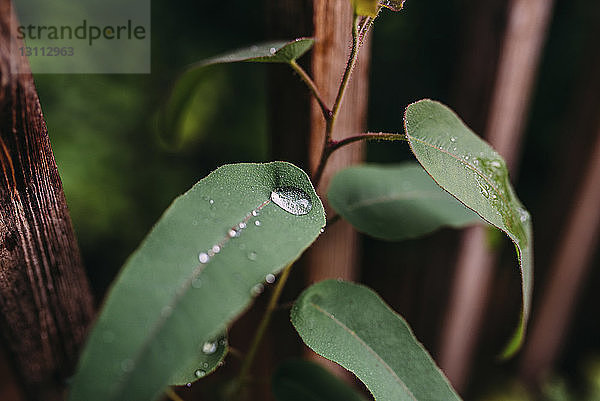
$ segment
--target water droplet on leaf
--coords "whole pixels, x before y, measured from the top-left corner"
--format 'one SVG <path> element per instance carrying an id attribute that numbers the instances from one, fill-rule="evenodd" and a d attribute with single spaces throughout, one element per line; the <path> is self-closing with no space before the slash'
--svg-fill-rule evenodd
<path id="1" fill-rule="evenodd" d="M 275 275 L 271 274 L 267 274 L 265 278 L 265 281 L 270 284 L 274 283 L 276 279 Z"/>
<path id="2" fill-rule="evenodd" d="M 194 373 L 197 378 L 201 378 L 205 376 L 206 374 L 205 370 L 199 369 L 194 372 L 196 373 Z"/>
<path id="3" fill-rule="evenodd" d="M 264 290 L 264 286 L 260 283 L 258 284 L 256 284 L 252 289 L 252 294 L 257 295 L 261 294 Z"/>
<path id="4" fill-rule="evenodd" d="M 202 352 L 206 354 L 212 354 L 216 351 L 217 347 L 217 344 L 213 342 L 208 342 L 204 343 L 202 348 Z"/>
<path id="5" fill-rule="evenodd" d="M 201 252 L 198 257 L 199 261 L 203 264 L 207 263 L 210 259 L 209 255 L 206 253 L 205 252 Z"/>
<path id="6" fill-rule="evenodd" d="M 284 188 L 279 188 L 272 192 L 270 197 L 271 201 L 289 213 L 296 215 L 304 215 L 309 213 L 312 208 L 312 203 L 309 196 L 302 190 L 292 187 L 282 187 Z"/>
<path id="7" fill-rule="evenodd" d="M 256 220 L 255 223 L 256 226 L 260 226 L 261 224 L 262 223 L 258 220 Z"/>

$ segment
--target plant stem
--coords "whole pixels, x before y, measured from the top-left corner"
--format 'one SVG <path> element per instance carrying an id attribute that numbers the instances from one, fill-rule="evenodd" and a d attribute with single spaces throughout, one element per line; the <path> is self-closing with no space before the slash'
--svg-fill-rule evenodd
<path id="1" fill-rule="evenodd" d="M 363 140 L 388 140 L 392 141 L 401 140 L 406 141 L 407 139 L 406 134 L 390 133 L 381 133 L 364 133 L 353 136 L 347 137 L 338 141 L 331 140 L 327 141 L 324 147 L 318 167 L 312 179 L 315 186 L 317 186 L 320 180 L 328 159 L 334 151 L 346 145 Z"/>
<path id="2" fill-rule="evenodd" d="M 358 24 L 360 17 L 355 15 L 353 20 L 352 31 L 352 46 L 351 53 L 347 62 L 346 68 L 333 106 L 331 111 L 331 115 L 329 119 L 327 119 L 326 131 L 326 135 L 325 139 L 326 143 L 330 140 L 335 122 L 346 90 L 348 85 L 351 74 L 357 61 L 360 47 Z"/>
<path id="3" fill-rule="evenodd" d="M 183 401 L 183 399 L 176 394 L 174 390 L 170 387 L 167 387 L 166 391 L 165 389 L 165 395 L 166 393 L 167 397 L 173 401 Z"/>
<path id="4" fill-rule="evenodd" d="M 309 75 L 306 72 L 295 60 L 290 60 L 289 64 L 294 71 L 298 74 L 308 87 L 318 103 L 326 120 L 330 118 L 332 112 L 331 111 L 324 102 L 316 85 Z"/>
<path id="5" fill-rule="evenodd" d="M 258 327 L 240 371 L 238 385 L 238 391 L 243 387 L 248 380 L 249 373 L 255 358 L 257 352 L 271 319 L 273 312 L 277 309 L 277 305 L 283 289 L 291 271 L 293 263 L 292 263 L 285 267 L 272 294 L 262 319 Z"/>
<path id="6" fill-rule="evenodd" d="M 338 141 L 331 141 L 329 145 L 330 150 L 330 154 L 336 150 L 342 147 L 351 143 L 363 140 L 384 140 L 395 141 L 399 140 L 406 141 L 407 139 L 406 135 L 402 134 L 394 133 L 364 133 L 357 135 L 345 138 Z"/>
<path id="7" fill-rule="evenodd" d="M 337 95 L 329 116 L 325 115 L 326 125 L 325 136 L 321 158 L 313 176 L 313 183 L 317 187 L 321 178 L 328 159 L 332 152 L 346 143 L 342 144 L 332 150 L 332 147 L 336 142 L 332 140 L 333 129 L 352 73 L 358 59 L 359 50 L 363 43 L 367 33 L 373 24 L 375 17 L 365 17 L 362 24 L 359 29 L 359 24 L 360 16 L 355 15 L 353 20 L 352 33 L 352 48 Z M 362 138 L 356 140 L 364 139 Z"/>

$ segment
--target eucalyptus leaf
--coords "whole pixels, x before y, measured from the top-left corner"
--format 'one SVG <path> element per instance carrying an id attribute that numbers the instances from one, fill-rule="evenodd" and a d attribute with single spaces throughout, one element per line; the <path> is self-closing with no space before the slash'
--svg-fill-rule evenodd
<path id="1" fill-rule="evenodd" d="M 522 282 L 522 311 L 517 330 L 503 352 L 503 357 L 509 357 L 517 351 L 522 343 L 526 324 L 529 316 L 533 274 L 532 229 L 530 216 L 517 197 L 510 183 L 505 162 L 498 153 L 469 129 L 452 110 L 438 102 L 426 99 L 412 104 L 407 107 L 405 115 L 405 129 L 409 144 L 418 161 L 440 186 L 491 224 L 506 233 L 515 245 L 520 266 Z"/>
<path id="2" fill-rule="evenodd" d="M 179 77 L 172 88 L 167 101 L 158 115 L 158 124 L 163 132 L 165 144 L 176 147 L 181 144 L 182 140 L 180 132 L 184 129 L 182 119 L 186 112 L 189 104 L 193 99 L 198 86 L 207 67 L 218 64 L 242 62 L 275 63 L 290 63 L 305 54 L 314 44 L 314 38 L 299 38 L 291 41 L 272 41 L 240 49 L 200 61 L 189 66 Z M 212 95 L 217 98 L 217 93 Z"/>
<path id="3" fill-rule="evenodd" d="M 206 342 L 202 345 L 201 349 L 196 352 L 196 358 L 193 359 L 189 358 L 186 364 L 182 364 L 177 367 L 175 374 L 172 374 L 170 379 L 169 384 L 179 386 L 187 385 L 205 377 L 215 371 L 222 363 L 228 351 L 227 335 L 223 333 L 215 338 Z"/>
<path id="4" fill-rule="evenodd" d="M 377 401 L 406 401 L 460 400 L 448 381 L 427 352 L 414 336 L 407 323 L 397 314 L 373 291 L 361 285 L 335 280 L 326 280 L 311 286 L 302 293 L 291 310 L 291 321 L 306 345 L 320 355 L 337 363 L 354 373 L 366 386 Z"/>
<path id="5" fill-rule="evenodd" d="M 295 260 L 316 239 L 326 222 L 323 207 L 306 173 L 285 161 L 264 164 L 237 164 L 220 167 L 173 202 L 147 237 L 128 260 L 111 289 L 83 352 L 70 391 L 70 400 L 100 401 L 123 400 L 131 401 L 156 399 L 181 366 L 190 366 L 195 363 L 206 342 L 211 341 L 245 310 L 262 288 L 266 275 L 278 273 L 282 268 Z M 288 193 L 293 188 L 300 195 L 288 202 L 302 202 L 304 214 L 293 214 L 283 208 L 294 210 L 288 203 L 271 201 L 282 189 Z"/>
<path id="6" fill-rule="evenodd" d="M 355 14 L 361 16 L 367 16 L 374 17 L 377 15 L 379 6 L 379 0 L 351 0 L 353 8 Z"/>
<path id="7" fill-rule="evenodd" d="M 365 398 L 341 380 L 335 376 L 326 369 L 315 363 L 305 360 L 290 360 L 282 363 L 275 372 L 272 378 L 272 387 L 274 396 L 277 401 L 366 401 Z"/>
<path id="8" fill-rule="evenodd" d="M 418 164 L 410 162 L 397 165 L 367 165 L 351 167 L 340 171 L 334 176 L 328 189 L 327 197 L 330 204 L 340 215 L 360 231 L 377 238 L 388 240 L 402 240 L 424 235 L 444 226 L 459 228 L 482 221 L 477 214 L 468 209 L 445 191 L 440 188 Z"/>
<path id="9" fill-rule="evenodd" d="M 380 3 L 382 6 L 387 8 L 393 11 L 401 11 L 406 0 L 381 0 Z"/>

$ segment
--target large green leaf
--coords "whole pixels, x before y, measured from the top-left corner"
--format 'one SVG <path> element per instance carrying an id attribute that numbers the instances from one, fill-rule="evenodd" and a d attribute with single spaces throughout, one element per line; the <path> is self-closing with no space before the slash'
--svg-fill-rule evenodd
<path id="1" fill-rule="evenodd" d="M 416 237 L 433 231 L 443 226 L 461 227 L 481 221 L 478 215 L 468 209 L 436 184 L 418 164 L 410 162 L 398 165 L 386 166 L 369 165 L 352 167 L 342 170 L 335 175 L 329 187 L 327 195 L 330 205 L 343 217 L 360 231 L 375 237 L 388 240 L 400 240 Z"/>
<path id="2" fill-rule="evenodd" d="M 272 387 L 274 395 L 277 401 L 365 401 L 365 398 L 327 370 L 316 363 L 304 360 L 290 360 L 281 364 L 272 377 Z"/>
<path id="3" fill-rule="evenodd" d="M 397 314 L 373 291 L 361 285 L 333 280 L 318 282 L 303 292 L 294 305 L 291 312 L 292 323 L 306 344 L 317 353 L 337 363 L 354 373 L 369 389 L 377 401 L 418 401 L 456 400 L 460 399 L 430 356 L 414 336 L 406 322 Z"/>
<path id="4" fill-rule="evenodd" d="M 102 401 L 119 400 L 153 400 L 169 382 L 180 366 L 192 366 L 198 359 L 198 352 L 247 308 L 254 296 L 260 293 L 264 281 L 273 281 L 271 276 L 293 261 L 315 240 L 325 223 L 323 207 L 305 172 L 288 163 L 275 162 L 264 164 L 239 164 L 223 166 L 199 182 L 189 191 L 175 200 L 140 246 L 128 260 L 110 292 L 81 357 L 71 389 L 70 400 Z"/>
<path id="5" fill-rule="evenodd" d="M 163 139 L 167 145 L 178 147 L 183 143 L 184 139 L 186 119 L 183 117 L 188 115 L 188 108 L 193 100 L 206 67 L 217 64 L 242 62 L 279 63 L 290 63 L 305 54 L 314 44 L 314 38 L 299 38 L 291 41 L 273 41 L 259 44 L 220 55 L 190 65 L 180 76 L 175 83 L 166 102 L 158 116 L 158 125 L 163 132 Z M 210 92 L 213 99 L 219 95 Z"/>
<path id="6" fill-rule="evenodd" d="M 521 318 L 515 334 L 505 349 L 503 355 L 507 357 L 515 353 L 522 343 L 526 324 L 529 316 L 533 270 L 532 233 L 530 216 L 517 197 L 509 181 L 506 165 L 501 156 L 469 129 L 451 109 L 437 102 L 429 100 L 422 100 L 408 106 L 405 115 L 405 128 L 409 144 L 418 161 L 439 185 L 487 221 L 507 234 L 515 244 L 520 266 L 522 281 L 522 309 Z"/>

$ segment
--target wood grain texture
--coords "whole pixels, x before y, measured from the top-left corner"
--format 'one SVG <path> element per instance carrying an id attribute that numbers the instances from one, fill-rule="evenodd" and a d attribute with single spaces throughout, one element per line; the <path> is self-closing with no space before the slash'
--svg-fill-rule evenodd
<path id="1" fill-rule="evenodd" d="M 38 98 L 27 60 L 11 50 L 10 19 L 14 19 L 9 1 L 2 0 L 0 4 L 0 166 L 2 170 L 0 177 L 0 322 L 3 338 L 24 389 L 30 399 L 48 400 L 61 399 L 65 380 L 72 373 L 80 347 L 93 313 L 93 303 L 76 241 Z"/>

